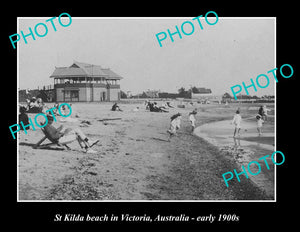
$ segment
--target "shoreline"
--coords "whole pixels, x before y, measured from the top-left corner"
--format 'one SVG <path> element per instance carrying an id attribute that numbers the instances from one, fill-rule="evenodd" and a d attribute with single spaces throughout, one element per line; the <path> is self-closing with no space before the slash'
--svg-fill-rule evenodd
<path id="1" fill-rule="evenodd" d="M 262 157 L 268 154 L 271 155 L 274 151 L 274 146 L 267 144 L 257 142 L 255 138 L 254 141 L 249 141 L 251 137 L 239 136 L 235 138 L 231 135 L 232 136 L 227 136 L 227 134 L 218 135 L 218 134 L 213 135 L 208 132 L 210 127 L 215 127 L 216 125 L 221 126 L 221 124 L 228 125 L 231 120 L 221 120 L 203 124 L 195 128 L 194 135 L 199 137 L 205 140 L 218 148 L 220 154 L 234 162 L 238 165 L 242 165 L 247 168 L 248 163 L 255 160 L 258 161 L 258 158 Z M 248 174 L 250 180 L 269 196 L 275 198 L 274 187 L 275 183 L 274 176 L 274 169 L 267 170 L 263 167 L 262 172 L 255 176 Z M 270 158 L 268 158 L 268 164 L 272 163 L 272 160 L 270 163 Z M 264 138 L 265 135 L 259 138 Z M 232 172 L 234 170 L 227 170 Z M 204 132 L 201 131 L 205 128 Z M 242 171 L 240 167 L 239 170 Z M 266 134 L 269 135 L 270 133 Z"/>

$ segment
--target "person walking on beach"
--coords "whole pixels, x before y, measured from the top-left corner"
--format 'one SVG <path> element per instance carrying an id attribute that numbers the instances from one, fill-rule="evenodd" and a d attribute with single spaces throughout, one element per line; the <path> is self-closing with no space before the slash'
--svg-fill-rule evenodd
<path id="1" fill-rule="evenodd" d="M 196 109 L 195 111 L 194 109 L 193 111 L 189 113 L 189 121 L 191 122 L 192 128 L 192 132 L 194 132 L 195 126 L 195 120 L 196 122 L 195 116 L 197 113 Z"/>
<path id="2" fill-rule="evenodd" d="M 169 119 L 171 119 L 170 126 L 169 130 L 166 131 L 170 134 L 169 135 L 168 141 L 170 142 L 170 138 L 175 135 L 176 135 L 177 130 L 180 129 L 181 119 L 181 115 L 182 114 L 178 113 L 174 115 Z"/>
<path id="3" fill-rule="evenodd" d="M 234 124 L 235 126 L 234 134 L 233 137 L 235 138 L 237 133 L 238 136 L 240 136 L 241 122 L 242 119 L 240 115 L 240 111 L 238 110 L 237 110 L 235 115 L 234 116 L 233 120 L 232 120 L 231 124 Z"/>
<path id="4" fill-rule="evenodd" d="M 262 134 L 262 126 L 264 122 L 264 121 L 261 116 L 261 115 L 258 114 L 256 117 L 257 121 L 257 129 L 260 137 Z"/>

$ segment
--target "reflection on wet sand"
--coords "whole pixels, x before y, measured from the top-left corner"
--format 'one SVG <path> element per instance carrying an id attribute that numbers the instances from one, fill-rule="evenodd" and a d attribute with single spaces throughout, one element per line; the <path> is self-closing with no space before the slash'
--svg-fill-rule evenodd
<path id="1" fill-rule="evenodd" d="M 241 135 L 236 137 L 232 137 L 232 125 L 230 125 L 230 120 L 225 120 L 216 122 L 205 124 L 195 129 L 194 133 L 198 136 L 206 140 L 219 148 L 222 155 L 227 158 L 233 160 L 237 163 L 237 168 L 242 166 L 247 167 L 248 163 L 252 161 L 258 161 L 259 158 L 269 154 L 271 155 L 275 150 L 274 125 L 269 125 L 266 127 L 262 136 L 258 136 L 256 129 L 255 121 L 244 121 Z M 255 176 L 249 174 L 249 178 L 270 197 L 274 197 L 274 166 L 270 158 L 267 159 L 271 170 L 267 170 L 262 162 L 262 169 L 260 174 Z M 252 169 L 254 173 L 256 170 Z M 232 169 L 227 171 L 233 171 Z"/>

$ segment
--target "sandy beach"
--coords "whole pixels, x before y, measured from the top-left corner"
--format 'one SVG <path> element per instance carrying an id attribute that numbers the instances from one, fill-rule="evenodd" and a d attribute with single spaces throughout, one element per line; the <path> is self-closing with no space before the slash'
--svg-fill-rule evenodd
<path id="1" fill-rule="evenodd" d="M 101 140 L 92 148 L 98 152 L 94 154 L 84 153 L 76 141 L 70 144 L 71 151 L 63 150 L 59 147 L 55 147 L 44 149 L 34 149 L 33 145 L 44 136 L 40 129 L 28 131 L 27 135 L 21 131 L 19 136 L 18 175 L 18 194 L 19 200 L 160 200 L 274 200 L 274 192 L 264 186 L 274 182 L 274 170 L 263 170 L 260 185 L 252 179 L 241 178 L 241 183 L 234 179 L 230 181 L 230 187 L 227 188 L 222 177 L 223 173 L 240 168 L 242 163 L 270 153 L 263 145 L 259 154 L 257 146 L 251 144 L 243 147 L 243 142 L 257 140 L 251 131 L 241 139 L 242 146 L 235 148 L 231 137 L 231 143 L 216 143 L 209 139 L 209 132 L 204 130 L 198 136 L 191 132 L 191 128 L 188 118 L 188 113 L 197 107 L 196 125 L 201 127 L 209 123 L 232 119 L 238 105 L 188 105 L 184 108 L 170 108 L 168 113 L 158 113 L 146 111 L 142 101 L 132 103 L 124 102 L 119 104 L 123 112 L 114 112 L 110 111 L 112 103 L 74 103 L 71 108 L 81 116 L 76 118 L 77 122 L 64 122 L 64 126 L 79 127 L 89 138 Z M 182 113 L 182 126 L 177 135 L 168 142 L 167 130 L 170 122 L 170 116 L 178 112 Z M 241 105 L 242 117 L 250 117 L 257 113 L 256 107 L 252 108 L 248 105 Z M 260 144 L 264 143 L 272 147 L 272 139 L 261 139 Z M 272 137 L 272 120 L 268 127 L 267 137 Z M 82 119 L 89 121 L 90 125 L 81 126 Z M 141 109 L 137 112 L 132 111 L 137 106 Z M 27 114 L 33 119 L 36 114 Z M 243 162 L 241 157 L 248 157 Z M 180 103 L 173 102 L 174 107 Z M 54 104 L 46 103 L 51 106 Z"/>

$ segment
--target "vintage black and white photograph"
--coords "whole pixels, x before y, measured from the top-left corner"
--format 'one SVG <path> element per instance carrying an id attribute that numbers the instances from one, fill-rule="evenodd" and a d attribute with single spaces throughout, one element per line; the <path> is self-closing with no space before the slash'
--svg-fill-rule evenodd
<path id="1" fill-rule="evenodd" d="M 17 140 L 17 201 L 206 201 L 276 201 L 276 172 L 280 159 L 275 162 L 276 141 L 276 90 L 276 75 L 281 71 L 288 75 L 289 67 L 276 67 L 276 17 L 219 17 L 212 12 L 199 12 L 203 17 L 70 17 L 66 14 L 60 18 L 40 17 L 17 17 L 19 36 L 17 44 L 18 93 L 18 124 L 10 128 L 11 138 Z"/>

